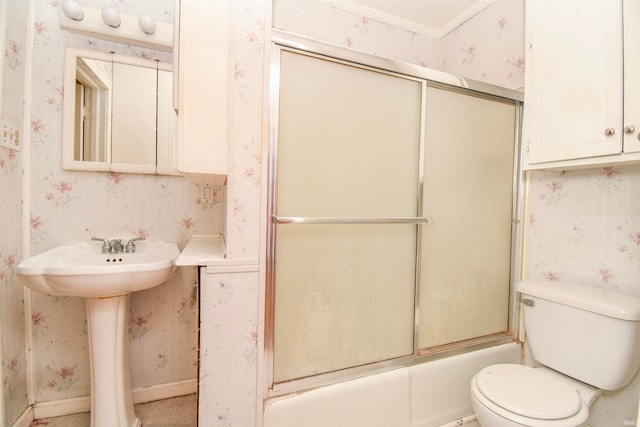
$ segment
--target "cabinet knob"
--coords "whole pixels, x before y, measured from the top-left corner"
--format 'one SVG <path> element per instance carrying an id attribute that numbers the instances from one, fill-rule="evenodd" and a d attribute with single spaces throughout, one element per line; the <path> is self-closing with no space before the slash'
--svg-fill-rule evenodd
<path id="1" fill-rule="evenodd" d="M 607 128 L 606 130 L 605 128 L 604 135 L 607 136 L 613 136 L 615 133 L 615 129 L 613 128 Z"/>
<path id="2" fill-rule="evenodd" d="M 627 125 L 626 127 L 625 125 L 624 132 L 627 134 L 633 134 L 635 131 L 635 126 L 631 125 Z"/>

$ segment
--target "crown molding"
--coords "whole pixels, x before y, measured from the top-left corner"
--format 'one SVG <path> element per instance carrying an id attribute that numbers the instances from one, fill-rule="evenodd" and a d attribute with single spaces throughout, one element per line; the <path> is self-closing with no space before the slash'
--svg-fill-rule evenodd
<path id="1" fill-rule="evenodd" d="M 451 32 L 494 2 L 496 0 L 479 0 L 466 10 L 441 27 L 442 28 L 433 28 L 402 18 L 347 0 L 312 0 L 338 9 L 360 15 L 384 23 L 430 37 L 435 39 L 439 39 Z"/>
<path id="2" fill-rule="evenodd" d="M 496 0 L 478 0 L 470 7 L 447 23 L 438 30 L 438 40 L 456 29 L 470 19 L 485 9 L 492 4 Z"/>
<path id="3" fill-rule="evenodd" d="M 429 27 L 396 16 L 347 0 L 312 0 L 338 9 L 360 15 L 377 21 L 425 35 L 436 39 L 438 35 L 438 31 Z"/>

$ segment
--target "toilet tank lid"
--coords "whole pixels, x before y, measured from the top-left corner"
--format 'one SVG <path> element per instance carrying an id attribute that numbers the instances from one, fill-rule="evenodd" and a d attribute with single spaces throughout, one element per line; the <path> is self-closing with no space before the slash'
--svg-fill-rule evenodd
<path id="1" fill-rule="evenodd" d="M 518 283 L 516 291 L 530 296 L 553 301 L 580 309 L 619 319 L 634 321 L 640 321 L 640 298 L 635 297 L 597 288 L 567 282 L 526 280 Z"/>

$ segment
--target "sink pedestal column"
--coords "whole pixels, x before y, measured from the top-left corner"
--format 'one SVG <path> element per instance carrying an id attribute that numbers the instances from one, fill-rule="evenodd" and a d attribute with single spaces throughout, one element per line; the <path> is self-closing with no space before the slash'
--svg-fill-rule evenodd
<path id="1" fill-rule="evenodd" d="M 86 308 L 90 354 L 91 376 L 91 427 L 138 427 L 142 424 L 135 415 L 130 382 L 129 350 L 128 345 L 129 293 L 121 296 L 98 298 L 86 298 Z"/>

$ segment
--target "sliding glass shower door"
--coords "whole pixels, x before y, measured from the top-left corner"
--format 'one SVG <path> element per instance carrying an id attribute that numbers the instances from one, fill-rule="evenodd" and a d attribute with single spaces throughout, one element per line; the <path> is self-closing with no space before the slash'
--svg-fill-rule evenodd
<path id="1" fill-rule="evenodd" d="M 272 366 L 269 386 L 274 393 L 282 393 L 361 374 L 364 369 L 382 369 L 414 363 L 419 357 L 478 344 L 511 340 L 515 245 L 517 228 L 518 150 L 520 101 L 455 85 L 463 79 L 443 83 L 422 77 L 419 69 L 399 66 L 386 71 L 387 61 L 374 61 L 376 68 L 278 45 L 274 52 L 272 90 L 273 133 L 271 138 L 270 163 L 266 355 Z"/>
<path id="2" fill-rule="evenodd" d="M 516 168 L 517 106 L 498 98 L 472 96 L 446 88 L 430 86 L 427 90 L 426 115 L 427 128 L 424 154 L 425 162 L 423 197 L 424 212 L 429 221 L 422 229 L 421 265 L 419 313 L 419 346 L 421 355 L 442 350 L 443 346 L 459 345 L 465 341 L 496 334 L 503 334 L 509 330 L 509 315 L 510 281 L 512 270 L 512 235 L 514 212 L 514 179 Z"/>
<path id="3" fill-rule="evenodd" d="M 279 126 L 277 142 L 276 181 L 273 204 L 275 208 L 274 335 L 273 379 L 276 383 L 413 354 L 416 260 L 422 108 L 424 83 L 414 79 L 294 52 L 282 51 L 281 62 L 279 102 L 279 116 L 286 119 L 286 125 Z"/>

